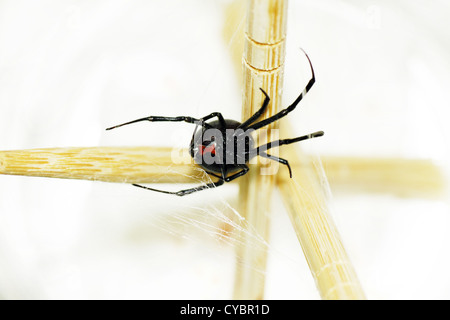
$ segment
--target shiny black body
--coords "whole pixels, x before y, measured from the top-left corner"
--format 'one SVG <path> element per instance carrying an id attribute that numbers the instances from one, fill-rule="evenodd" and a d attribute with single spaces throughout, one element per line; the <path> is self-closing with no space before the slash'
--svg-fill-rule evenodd
<path id="1" fill-rule="evenodd" d="M 229 119 L 224 119 L 224 124 L 219 120 L 209 122 L 207 126 L 202 126 L 193 136 L 190 146 L 190 153 L 195 163 L 199 165 L 208 172 L 222 175 L 223 172 L 228 173 L 233 173 L 243 169 L 244 165 L 248 163 L 251 157 L 257 155 L 251 152 L 254 148 L 254 141 L 250 131 L 246 132 L 239 130 L 240 122 Z M 205 155 L 198 152 L 200 147 L 205 145 L 211 143 L 211 139 L 204 140 L 203 138 L 210 129 L 215 129 L 220 132 L 220 138 L 218 142 L 223 142 L 219 144 L 214 148 L 218 160 L 208 163 L 204 156 L 211 153 L 207 151 Z M 212 135 L 215 139 L 214 134 Z"/>

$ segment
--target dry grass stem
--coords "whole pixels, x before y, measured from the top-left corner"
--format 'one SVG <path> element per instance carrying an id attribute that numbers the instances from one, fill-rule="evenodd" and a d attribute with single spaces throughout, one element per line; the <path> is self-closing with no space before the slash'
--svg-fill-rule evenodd
<path id="1" fill-rule="evenodd" d="M 272 99 L 264 116 L 268 117 L 276 113 L 280 108 L 283 78 L 287 10 L 287 1 L 281 0 L 248 0 L 247 5 L 247 14 L 245 23 L 244 42 L 244 52 L 242 60 L 243 76 L 243 105 L 242 120 L 247 119 L 257 111 L 262 105 L 264 98 L 260 88 L 264 89 Z M 261 175 L 261 168 L 259 164 L 250 164 L 250 171 L 245 178 L 240 179 L 240 211 L 250 225 L 254 227 L 256 232 L 266 240 L 269 236 L 270 210 L 270 200 L 274 185 L 274 175 Z M 235 280 L 234 299 L 263 299 L 267 256 L 267 248 L 253 243 L 254 239 L 242 233 L 243 240 L 236 250 L 238 259 Z M 261 143 L 271 138 L 271 131 L 277 124 L 267 127 L 267 135 L 259 135 L 256 140 Z"/>
<path id="2" fill-rule="evenodd" d="M 443 196 L 446 188 L 445 176 L 443 170 L 438 164 L 431 160 L 427 159 L 381 158 L 345 157 L 323 157 L 322 159 L 326 173 L 329 179 L 332 189 L 338 191 L 377 193 L 388 193 L 403 197 L 429 197 L 433 198 Z"/>
<path id="3" fill-rule="evenodd" d="M 343 246 L 340 237 L 329 212 L 327 195 L 325 191 L 329 187 L 322 182 L 327 178 L 316 170 L 310 158 L 302 154 L 296 144 L 282 147 L 282 156 L 290 161 L 303 164 L 294 168 L 292 180 L 284 169 L 278 173 L 278 184 L 292 223 L 321 296 L 324 299 L 364 299 L 365 297 L 352 265 Z M 292 136 L 287 129 L 282 129 L 283 136 Z M 283 122 L 283 127 L 287 127 L 287 123 Z"/>
<path id="4" fill-rule="evenodd" d="M 87 180 L 124 183 L 197 183 L 205 177 L 205 171 L 193 164 L 187 150 L 181 150 L 177 155 L 177 162 L 173 158 L 173 149 L 168 147 L 90 147 L 88 148 L 54 148 L 6 151 L 0 151 L 0 174 Z M 336 157 L 322 156 L 321 160 L 333 191 L 356 192 L 389 193 L 401 196 L 430 197 L 440 197 L 446 189 L 446 185 L 443 172 L 437 164 L 430 160 L 391 158 L 380 159 L 356 157 Z M 292 159 L 290 163 L 294 172 L 304 165 L 299 163 Z M 309 157 L 306 163 L 310 163 Z"/>
<path id="5" fill-rule="evenodd" d="M 204 171 L 192 164 L 190 156 L 183 152 L 178 159 L 180 163 L 175 164 L 172 155 L 173 150 L 169 148 L 141 147 L 94 147 L 90 148 L 55 148 L 7 151 L 0 152 L 0 174 L 33 176 L 59 178 L 93 180 L 99 181 L 129 183 L 141 183 L 194 182 L 203 177 Z"/>

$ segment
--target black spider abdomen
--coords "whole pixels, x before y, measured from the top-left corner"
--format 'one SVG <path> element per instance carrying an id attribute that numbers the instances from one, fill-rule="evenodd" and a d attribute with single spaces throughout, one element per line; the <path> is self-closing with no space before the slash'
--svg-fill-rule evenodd
<path id="1" fill-rule="evenodd" d="M 241 123 L 237 121 L 229 119 L 225 119 L 225 126 L 218 120 L 212 121 L 199 128 L 196 132 L 191 142 L 190 153 L 196 163 L 208 172 L 222 174 L 224 169 L 229 173 L 235 172 L 241 170 L 243 165 L 247 164 L 252 155 L 252 150 L 254 150 L 254 141 L 250 133 L 238 128 Z"/>

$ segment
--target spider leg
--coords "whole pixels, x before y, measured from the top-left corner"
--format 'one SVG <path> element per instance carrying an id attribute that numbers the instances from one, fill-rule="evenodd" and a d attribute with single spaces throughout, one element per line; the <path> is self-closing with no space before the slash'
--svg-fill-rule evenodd
<path id="1" fill-rule="evenodd" d="M 256 154 L 260 156 L 260 152 L 264 152 L 269 149 L 283 145 L 291 144 L 297 142 L 313 138 L 319 137 L 324 135 L 324 131 L 320 131 L 305 135 L 295 138 L 278 140 L 270 142 L 264 145 L 260 146 L 256 148 Z"/>
<path id="2" fill-rule="evenodd" d="M 291 179 L 292 177 L 292 171 L 288 161 L 282 158 L 276 157 L 272 155 L 268 154 L 264 152 L 260 152 L 259 155 L 265 158 L 267 158 L 278 162 L 287 166 L 289 170 L 289 173 Z"/>
<path id="3" fill-rule="evenodd" d="M 192 118 L 194 117 L 182 116 L 175 117 L 155 116 L 151 116 L 147 117 L 141 118 L 135 120 L 124 123 L 111 127 L 110 127 L 105 130 L 110 130 L 123 126 L 143 121 L 158 122 L 184 122 L 182 121 L 189 123 L 201 123 L 204 118 L 200 119 Z"/>
<path id="4" fill-rule="evenodd" d="M 187 116 L 168 117 L 164 116 L 152 116 L 141 118 L 124 123 L 114 126 L 108 128 L 105 130 L 111 130 L 123 126 L 143 121 L 158 122 L 183 122 L 192 123 L 197 125 L 214 117 L 218 117 L 219 120 L 224 127 L 225 121 L 221 113 L 217 112 L 214 112 L 209 115 L 199 119 Z M 204 124 L 208 126 L 208 124 Z"/>
<path id="5" fill-rule="evenodd" d="M 276 121 L 285 116 L 289 113 L 294 110 L 297 105 L 303 98 L 310 89 L 311 89 L 315 82 L 315 75 L 313 67 L 311 62 L 310 59 L 306 53 L 302 50 L 305 54 L 308 60 L 310 67 L 312 75 L 311 79 L 310 79 L 305 88 L 303 91 L 292 104 L 285 109 L 282 110 L 276 114 L 266 119 L 249 126 L 245 129 L 251 129 L 256 130 L 269 124 Z"/>
<path id="6" fill-rule="evenodd" d="M 245 130 L 247 126 L 248 126 L 258 119 L 265 111 L 270 101 L 270 98 L 266 92 L 261 88 L 260 89 L 265 96 L 264 102 L 263 103 L 260 109 L 248 119 L 240 125 L 239 125 L 238 129 L 242 129 Z"/>
<path id="7" fill-rule="evenodd" d="M 162 193 L 175 195 L 179 196 L 183 196 L 194 193 L 195 192 L 207 189 L 214 187 L 218 187 L 224 184 L 224 181 L 221 179 L 216 182 L 214 182 L 188 189 L 186 189 L 174 192 L 170 191 L 155 189 L 137 184 L 133 184 L 133 186 L 139 187 L 147 190 L 154 191 Z"/>
<path id="8" fill-rule="evenodd" d="M 210 175 L 218 178 L 226 182 L 229 182 L 235 179 L 244 175 L 249 171 L 249 167 L 246 165 L 244 164 L 240 166 L 242 169 L 242 170 L 228 177 L 226 177 L 227 174 L 226 165 L 225 168 L 222 168 L 222 173 L 221 175 L 217 175 L 217 174 L 210 172 L 206 172 Z"/>
<path id="9" fill-rule="evenodd" d="M 242 165 L 242 170 L 230 176 L 225 178 L 225 182 L 229 182 L 235 179 L 244 175 L 249 171 L 249 168 L 246 164 Z"/>
<path id="10" fill-rule="evenodd" d="M 292 171 L 290 166 L 287 160 L 268 154 L 265 151 L 269 149 L 283 145 L 291 144 L 297 142 L 313 138 L 319 137 L 324 135 L 324 131 L 320 131 L 309 134 L 301 136 L 296 138 L 289 139 L 285 139 L 273 141 L 261 146 L 257 147 L 253 153 L 254 155 L 258 155 L 278 162 L 283 164 L 287 166 L 289 170 L 290 178 L 292 178 Z"/>
<path id="11" fill-rule="evenodd" d="M 223 116 L 220 112 L 214 112 L 209 115 L 202 118 L 201 119 L 201 120 L 206 121 L 214 117 L 217 117 L 223 129 L 224 127 L 225 129 L 226 125 L 225 120 Z"/>

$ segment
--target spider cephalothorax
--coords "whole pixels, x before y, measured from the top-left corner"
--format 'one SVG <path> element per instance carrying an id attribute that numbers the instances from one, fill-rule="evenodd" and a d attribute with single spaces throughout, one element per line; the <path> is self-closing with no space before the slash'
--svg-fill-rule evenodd
<path id="1" fill-rule="evenodd" d="M 266 119 L 258 121 L 265 111 L 270 101 L 269 95 L 261 88 L 265 98 L 261 108 L 247 120 L 241 123 L 237 121 L 223 118 L 222 113 L 216 112 L 199 119 L 187 116 L 170 117 L 152 116 L 142 118 L 108 128 L 107 130 L 142 121 L 159 122 L 163 121 L 178 122 L 188 122 L 196 125 L 190 145 L 190 153 L 195 162 L 203 168 L 211 176 L 218 178 L 218 181 L 192 188 L 174 192 L 155 189 L 135 184 L 134 185 L 149 190 L 181 196 L 209 188 L 218 186 L 244 175 L 249 171 L 248 163 L 254 156 L 261 156 L 278 162 L 287 166 L 291 177 L 292 173 L 291 168 L 287 160 L 265 153 L 269 149 L 283 145 L 321 136 L 325 133 L 320 131 L 295 138 L 278 140 L 256 147 L 251 133 L 278 120 L 294 110 L 297 105 L 311 88 L 315 82 L 315 74 L 310 59 L 306 54 L 311 70 L 312 76 L 305 88 L 297 98 L 289 107 Z"/>

